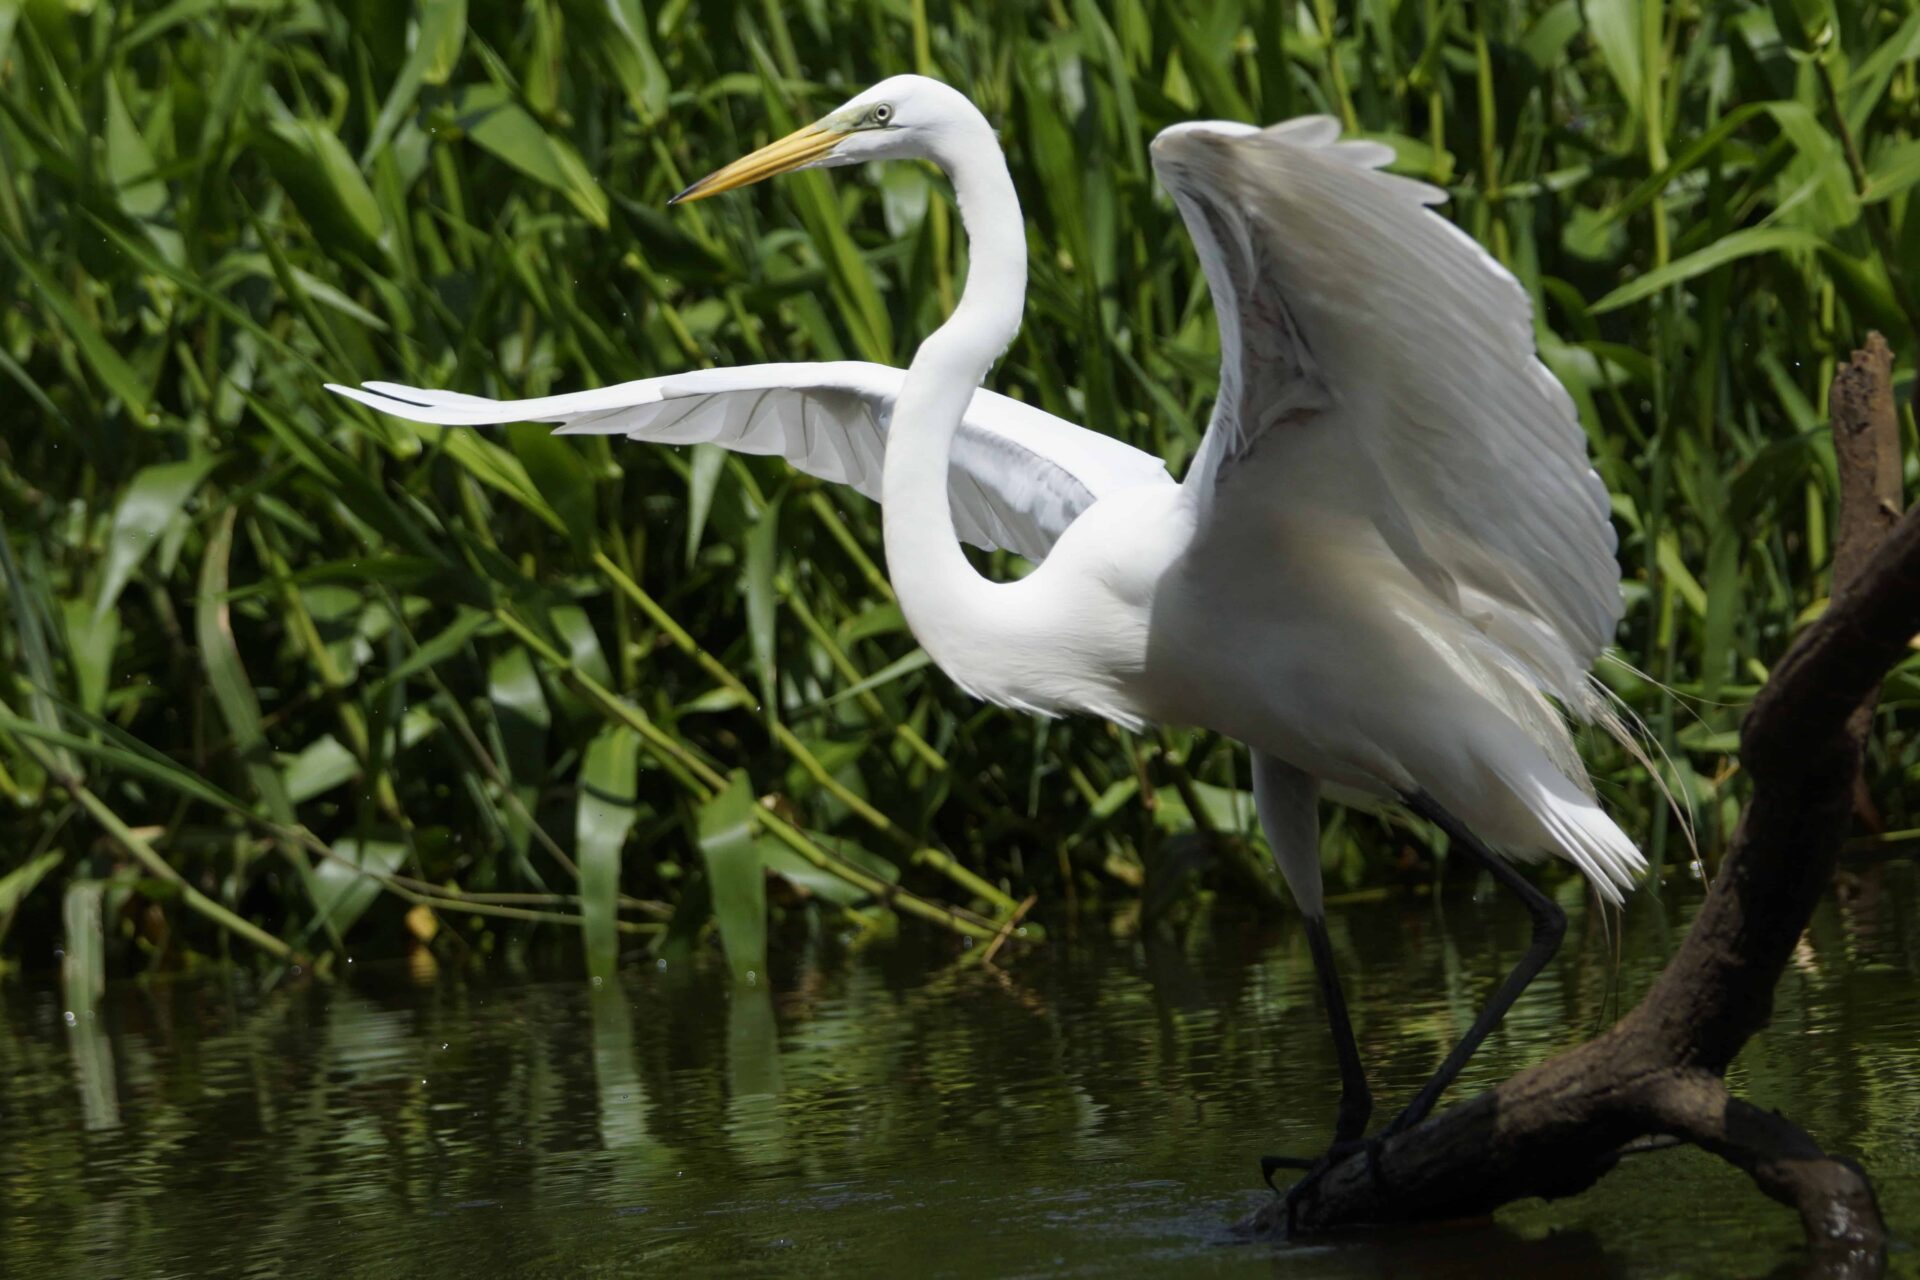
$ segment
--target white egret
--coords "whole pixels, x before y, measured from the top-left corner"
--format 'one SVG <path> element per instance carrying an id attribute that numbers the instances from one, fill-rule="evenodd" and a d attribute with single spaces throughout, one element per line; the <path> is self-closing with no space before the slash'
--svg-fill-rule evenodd
<path id="1" fill-rule="evenodd" d="M 1021 324 L 1027 240 L 1013 185 L 991 126 L 963 95 L 933 80 L 903 75 L 876 85 L 818 121 L 694 183 L 677 200 L 701 199 L 794 169 L 913 157 L 933 161 L 950 177 L 971 251 L 963 295 L 949 320 L 921 344 L 906 372 L 857 363 L 774 365 L 673 375 L 595 391 L 511 403 L 382 384 L 339 391 L 400 418 L 455 426 L 540 419 L 582 432 L 782 454 L 798 467 L 880 497 L 888 571 L 914 636 L 951 679 L 980 699 L 1034 713 L 1091 713 L 1135 729 L 1152 723 L 1209 727 L 1250 747 L 1257 809 L 1281 872 L 1304 913 L 1342 1069 L 1335 1151 L 1361 1137 L 1372 1105 L 1326 939 L 1317 803 L 1324 784 L 1401 802 L 1433 821 L 1529 906 L 1534 942 L 1460 1043 L 1388 1131 L 1420 1119 L 1559 944 L 1565 916 L 1509 864 L 1553 855 L 1574 863 L 1604 899 L 1617 903 L 1645 865 L 1633 843 L 1596 804 L 1564 718 L 1618 725 L 1588 673 L 1622 614 L 1608 495 L 1589 465 L 1571 399 L 1535 356 L 1528 299 L 1510 273 L 1429 207 L 1442 192 L 1384 171 L 1387 147 L 1339 140 L 1335 121 L 1308 117 L 1264 129 L 1216 121 L 1171 127 L 1154 139 L 1151 156 L 1193 239 L 1218 312 L 1223 369 L 1212 421 L 1183 482 L 1173 483 L 1156 458 L 978 388 Z M 997 583 L 975 572 L 956 537 L 1041 561 L 1024 579 Z"/>

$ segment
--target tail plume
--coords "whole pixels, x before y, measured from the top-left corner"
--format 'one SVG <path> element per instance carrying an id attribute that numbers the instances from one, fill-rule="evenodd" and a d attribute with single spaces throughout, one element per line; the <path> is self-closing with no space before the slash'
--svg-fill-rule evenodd
<path id="1" fill-rule="evenodd" d="M 1636 845 L 1591 798 L 1570 789 L 1564 791 L 1543 784 L 1531 799 L 1531 806 L 1558 850 L 1576 866 L 1604 900 L 1618 907 L 1646 870 L 1646 860 Z"/>
<path id="2" fill-rule="evenodd" d="M 1582 692 L 1582 705 L 1575 710 L 1579 718 L 1604 730 L 1646 772 L 1678 823 L 1688 848 L 1691 868 L 1696 878 L 1703 884 L 1707 881 L 1690 795 L 1677 794 L 1668 777 L 1679 774 L 1673 758 L 1645 722 L 1626 702 L 1596 677 L 1589 674 Z M 1661 685 L 1610 651 L 1602 657 L 1673 695 L 1674 691 Z"/>

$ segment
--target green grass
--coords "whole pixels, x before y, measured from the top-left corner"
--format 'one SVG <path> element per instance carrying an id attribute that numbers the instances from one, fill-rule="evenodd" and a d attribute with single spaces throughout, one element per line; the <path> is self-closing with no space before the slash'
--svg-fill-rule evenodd
<path id="1" fill-rule="evenodd" d="M 853 357 L 901 363 L 946 312 L 965 267 L 948 192 L 919 166 L 808 175 L 670 213 L 664 199 L 694 177 L 890 73 L 920 69 L 962 86 L 1002 128 L 1035 248 L 1027 323 L 995 385 L 1185 464 L 1212 396 L 1217 339 L 1189 245 L 1145 158 L 1154 131 L 1195 115 L 1266 121 L 1321 110 L 1398 147 L 1401 168 L 1448 187 L 1451 215 L 1515 270 L 1535 299 L 1542 352 L 1573 393 L 1615 502 L 1630 605 L 1619 651 L 1658 684 L 1610 668 L 1608 678 L 1657 734 L 1712 846 L 1737 810 L 1739 709 L 1827 588 L 1832 462 L 1822 416 L 1832 366 L 1873 325 L 1888 332 L 1910 377 L 1920 240 L 1920 6 L 1898 3 L 1416 0 L 981 4 L 390 0 L 0 0 L 0 601 L 0 946 L 34 964 L 65 940 L 72 985 L 233 949 L 320 956 L 428 936 L 510 948 L 580 926 L 596 971 L 626 948 L 691 946 L 714 923 L 739 970 L 817 927 L 856 937 L 922 925 L 992 938 L 1029 893 L 1050 906 L 1138 894 L 1149 922 L 1176 922 L 1217 892 L 1276 897 L 1254 849 L 1189 834 L 1251 827 L 1243 761 L 1218 737 L 1181 731 L 1138 740 L 1094 722 L 1044 723 L 974 705 L 919 658 L 882 580 L 877 508 L 766 460 L 552 438 L 540 427 L 449 433 L 377 418 L 325 395 L 320 383 L 382 377 L 497 395 L 535 395 L 712 363 Z M 1891 678 L 1874 755 L 1874 800 L 1891 826 L 1912 827 L 1918 661 Z M 1650 778 L 1605 743 L 1594 744 L 1596 776 L 1622 822 L 1672 865 L 1680 843 Z M 1324 852 L 1336 890 L 1391 875 L 1408 833 L 1349 817 L 1329 823 Z"/>

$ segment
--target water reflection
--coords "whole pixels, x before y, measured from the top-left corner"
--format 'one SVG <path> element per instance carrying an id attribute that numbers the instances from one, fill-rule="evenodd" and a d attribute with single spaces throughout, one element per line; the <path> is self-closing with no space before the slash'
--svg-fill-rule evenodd
<path id="1" fill-rule="evenodd" d="M 786 1131 L 782 1100 L 782 1072 L 772 995 L 767 984 L 733 982 L 727 1002 L 727 1043 L 728 1091 L 726 1133 L 735 1158 L 747 1164 L 773 1164 L 784 1158 Z"/>
<path id="2" fill-rule="evenodd" d="M 637 1171 L 648 1166 L 647 1156 L 654 1153 L 647 1124 L 648 1095 L 640 1072 L 631 1008 L 624 992 L 614 983 L 595 977 L 590 980 L 589 1012 L 592 1020 L 594 1068 L 599 1106 L 599 1130 L 602 1147 L 610 1153 L 624 1153 L 629 1161 L 638 1153 L 642 1161 L 632 1167 Z"/>
<path id="3" fill-rule="evenodd" d="M 859 957 L 811 955 L 757 985 L 735 985 L 717 962 L 551 982 L 359 963 L 342 982 L 261 989 L 240 975 L 117 988 L 69 1022 L 70 999 L 53 990 L 9 989 L 0 1028 L 0 1274 L 363 1273 L 923 1271 L 931 1275 L 1240 1272 L 1310 1276 L 1763 1274 L 1791 1259 L 1798 1226 L 1731 1171 L 1694 1151 L 1644 1156 L 1570 1204 L 1516 1206 L 1490 1226 L 1277 1250 L 1229 1244 L 1224 1225 L 1257 1202 L 1256 1156 L 1316 1150 L 1331 1123 L 1338 1084 L 1300 930 L 1279 917 L 1195 924 L 1179 935 L 1118 938 L 1082 920 L 1075 937 L 995 972 L 911 944 Z M 1847 878 L 1780 988 L 1774 1025 L 1736 1065 L 1736 1086 L 1872 1168 L 1897 1231 L 1920 1210 L 1920 1000 L 1913 868 L 1891 863 Z M 1524 914 L 1468 891 L 1340 908 L 1332 939 L 1349 976 L 1356 1027 L 1384 1111 L 1417 1085 L 1525 944 Z M 1481 1087 L 1600 1025 L 1644 990 L 1692 908 L 1681 891 L 1606 921 L 1575 899 L 1568 946 L 1468 1071 L 1467 1087 Z"/>

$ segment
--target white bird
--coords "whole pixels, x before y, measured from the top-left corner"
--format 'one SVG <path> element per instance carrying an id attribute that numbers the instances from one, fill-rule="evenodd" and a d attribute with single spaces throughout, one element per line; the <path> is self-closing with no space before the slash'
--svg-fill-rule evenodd
<path id="1" fill-rule="evenodd" d="M 333 389 L 401 418 L 456 426 L 541 419 L 578 431 L 781 454 L 798 467 L 880 497 L 888 571 L 912 633 L 948 676 L 978 698 L 1023 711 L 1213 729 L 1251 748 L 1256 806 L 1279 868 L 1304 914 L 1341 1065 L 1342 1094 L 1332 1153 L 1352 1149 L 1372 1107 L 1326 938 L 1316 808 L 1323 785 L 1398 801 L 1433 821 L 1528 904 L 1534 944 L 1439 1070 L 1386 1133 L 1419 1120 L 1559 944 L 1565 916 L 1508 862 L 1563 857 L 1614 903 L 1645 868 L 1640 852 L 1596 803 L 1565 720 L 1621 726 L 1588 673 L 1623 612 L 1608 494 L 1590 466 L 1571 399 L 1535 355 L 1528 299 L 1512 275 L 1430 208 L 1444 193 L 1381 170 L 1393 154 L 1379 143 L 1340 141 L 1337 122 L 1316 116 L 1261 129 L 1222 121 L 1175 125 L 1152 142 L 1152 163 L 1185 220 L 1214 299 L 1223 353 L 1219 395 L 1201 447 L 1178 485 L 1155 458 L 979 388 L 1018 330 L 1025 298 L 1027 240 L 1014 188 L 992 126 L 962 94 L 929 78 L 887 79 L 821 119 L 693 184 L 675 200 L 701 199 L 794 169 L 906 158 L 930 159 L 949 175 L 971 249 L 964 292 L 951 318 L 921 344 L 907 372 L 857 363 L 775 365 L 674 375 L 578 394 L 509 403 L 382 384 Z M 1011 548 L 1041 563 L 1019 581 L 994 582 L 974 570 L 956 539 Z M 1311 1167 L 1296 1195 L 1327 1162 L 1268 1159 L 1265 1165 Z"/>

